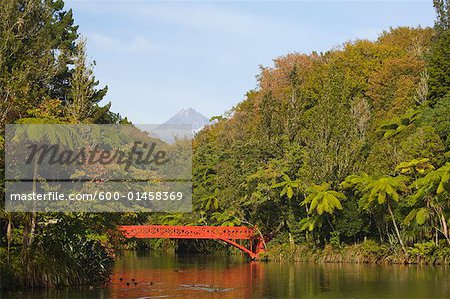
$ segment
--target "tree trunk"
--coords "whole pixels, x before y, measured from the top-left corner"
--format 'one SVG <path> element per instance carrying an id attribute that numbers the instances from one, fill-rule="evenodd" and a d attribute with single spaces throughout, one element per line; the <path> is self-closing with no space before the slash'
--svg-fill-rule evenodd
<path id="1" fill-rule="evenodd" d="M 31 245 L 34 239 L 35 231 L 36 227 L 37 213 L 33 211 L 31 215 L 30 231 L 29 242 L 28 246 L 32 246 Z"/>
<path id="2" fill-rule="evenodd" d="M 11 219 L 8 219 L 7 234 L 7 261 L 9 265 L 10 259 L 10 247 L 12 240 L 12 228 Z"/>
<path id="3" fill-rule="evenodd" d="M 29 215 L 29 213 L 25 213 L 25 217 L 23 232 L 22 248 L 21 261 L 23 266 L 25 267 L 27 262 L 28 251 L 29 239 L 29 229 L 30 231 L 29 224 L 29 219 L 27 219 Z"/>
<path id="4" fill-rule="evenodd" d="M 37 213 L 33 210 L 32 213 L 31 217 L 30 234 L 28 247 L 29 245 L 30 247 L 33 241 L 36 227 L 36 225 Z M 37 189 L 37 185 L 38 165 L 38 160 L 36 157 L 35 161 L 33 175 L 33 179 L 32 192 L 35 193 L 36 193 Z"/>
<path id="5" fill-rule="evenodd" d="M 441 210 L 441 217 L 443 232 L 448 244 L 450 244 L 450 241 L 448 232 L 448 228 L 446 220 L 444 215 Z"/>
<path id="6" fill-rule="evenodd" d="M 378 222 L 380 221 L 375 220 L 375 224 L 378 231 L 379 236 L 380 240 L 380 243 L 384 243 L 384 241 L 382 229 Z"/>
<path id="7" fill-rule="evenodd" d="M 388 210 L 391 216 L 392 220 L 395 230 L 396 233 L 399 241 L 401 245 L 403 251 L 406 253 L 406 249 L 405 248 L 399 232 L 395 219 L 394 215 L 391 208 L 390 204 L 388 204 Z"/>

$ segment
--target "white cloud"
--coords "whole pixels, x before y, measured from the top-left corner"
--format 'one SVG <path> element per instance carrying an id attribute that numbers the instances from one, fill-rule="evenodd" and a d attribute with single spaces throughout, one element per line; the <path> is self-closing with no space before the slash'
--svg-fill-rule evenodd
<path id="1" fill-rule="evenodd" d="M 99 49 L 109 51 L 124 52 L 136 54 L 147 53 L 154 50 L 155 48 L 153 44 L 149 42 L 149 40 L 142 36 L 136 36 L 130 39 L 123 39 L 113 36 L 96 33 L 87 34 L 87 39 L 89 45 Z"/>

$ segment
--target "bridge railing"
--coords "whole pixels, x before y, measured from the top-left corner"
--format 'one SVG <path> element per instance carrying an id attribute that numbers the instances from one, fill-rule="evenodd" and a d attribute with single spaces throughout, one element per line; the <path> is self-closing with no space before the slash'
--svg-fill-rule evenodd
<path id="1" fill-rule="evenodd" d="M 120 228 L 126 238 L 167 238 L 190 239 L 221 239 L 225 238 L 230 239 L 255 239 L 255 233 L 254 229 L 243 227 L 227 227 L 205 226 L 175 226 L 153 225 L 137 225 L 135 226 L 121 226 Z"/>

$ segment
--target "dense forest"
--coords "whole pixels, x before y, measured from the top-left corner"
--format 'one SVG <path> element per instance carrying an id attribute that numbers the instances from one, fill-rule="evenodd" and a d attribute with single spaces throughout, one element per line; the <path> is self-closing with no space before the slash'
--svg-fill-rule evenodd
<path id="1" fill-rule="evenodd" d="M 273 67 L 261 67 L 257 88 L 248 92 L 245 99 L 211 126 L 201 131 L 194 140 L 194 186 L 195 214 L 165 216 L 156 220 L 171 223 L 195 223 L 213 225 L 254 225 L 267 237 L 269 250 L 280 250 L 279 244 L 289 245 L 286 250 L 294 254 L 296 245 L 321 250 L 327 245 L 339 249 L 349 244 L 365 244 L 359 248 L 385 256 L 401 255 L 404 261 L 430 255 L 433 262 L 449 257 L 450 249 L 449 225 L 450 215 L 450 39 L 449 6 L 447 1 L 434 1 L 438 19 L 434 28 L 393 28 L 380 34 L 376 41 L 360 40 L 348 42 L 325 53 L 300 54 L 294 53 L 275 59 Z"/>
<path id="2" fill-rule="evenodd" d="M 243 225 L 255 227 L 265 236 L 269 254 L 275 252 L 288 257 L 304 247 L 313 252 L 355 250 L 380 258 L 395 256 L 406 262 L 419 258 L 434 262 L 450 259 L 450 69 L 450 3 L 446 0 L 434 0 L 437 18 L 434 28 L 393 28 L 381 33 L 376 41 L 362 40 L 347 42 L 325 53 L 294 53 L 274 59 L 274 67 L 261 67 L 257 88 L 248 92 L 244 100 L 196 135 L 193 144 L 193 212 L 188 214 L 88 213 L 10 213 L 1 208 L 0 272 L 3 286 L 49 286 L 102 283 L 107 280 L 119 239 L 113 228 L 118 224 L 146 223 L 212 225 Z M 0 160 L 4 158 L 4 130 L 7 123 L 111 123 L 128 123 L 127 119 L 99 104 L 107 92 L 107 87 L 100 88 L 93 71 L 94 64 L 86 59 L 85 40 L 78 34 L 71 11 L 65 11 L 62 0 L 8 0 L 0 3 Z M 218 250 L 219 246 L 199 244 L 200 250 Z M 164 242 L 154 241 L 149 245 L 159 249 Z M 3 161 L 0 176 L 4 177 Z"/>
<path id="3" fill-rule="evenodd" d="M 1 231 L 0 260 L 1 286 L 5 288 L 66 285 L 74 284 L 101 283 L 107 280 L 110 272 L 108 267 L 114 259 L 113 240 L 111 230 L 120 219 L 128 216 L 123 214 L 55 213 L 13 213 L 4 211 L 4 136 L 5 124 L 14 123 L 30 124 L 41 123 L 45 124 L 110 123 L 128 122 L 117 114 L 110 111 L 110 105 L 102 106 L 98 103 L 106 96 L 107 88 L 98 88 L 99 83 L 95 78 L 93 71 L 94 63 L 86 60 L 85 40 L 77 32 L 78 27 L 74 23 L 72 11 L 65 11 L 63 0 L 8 0 L 0 3 L 0 150 L 1 176 L 0 187 L 2 201 L 0 211 L 0 227 Z"/>

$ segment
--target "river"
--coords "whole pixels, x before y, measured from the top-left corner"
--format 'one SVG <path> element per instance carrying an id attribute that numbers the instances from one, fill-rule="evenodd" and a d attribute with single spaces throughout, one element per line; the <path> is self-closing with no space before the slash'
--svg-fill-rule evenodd
<path id="1" fill-rule="evenodd" d="M 96 288 L 90 287 L 68 288 L 60 290 L 44 290 L 20 293 L 8 298 L 106 298 L 218 298 L 222 299 L 229 298 L 409 298 L 450 298 L 450 275 L 448 267 L 442 266 L 344 264 L 314 264 L 279 262 L 249 262 L 238 256 L 192 256 L 158 255 L 142 252 L 127 252 L 116 261 L 109 286 Z"/>

